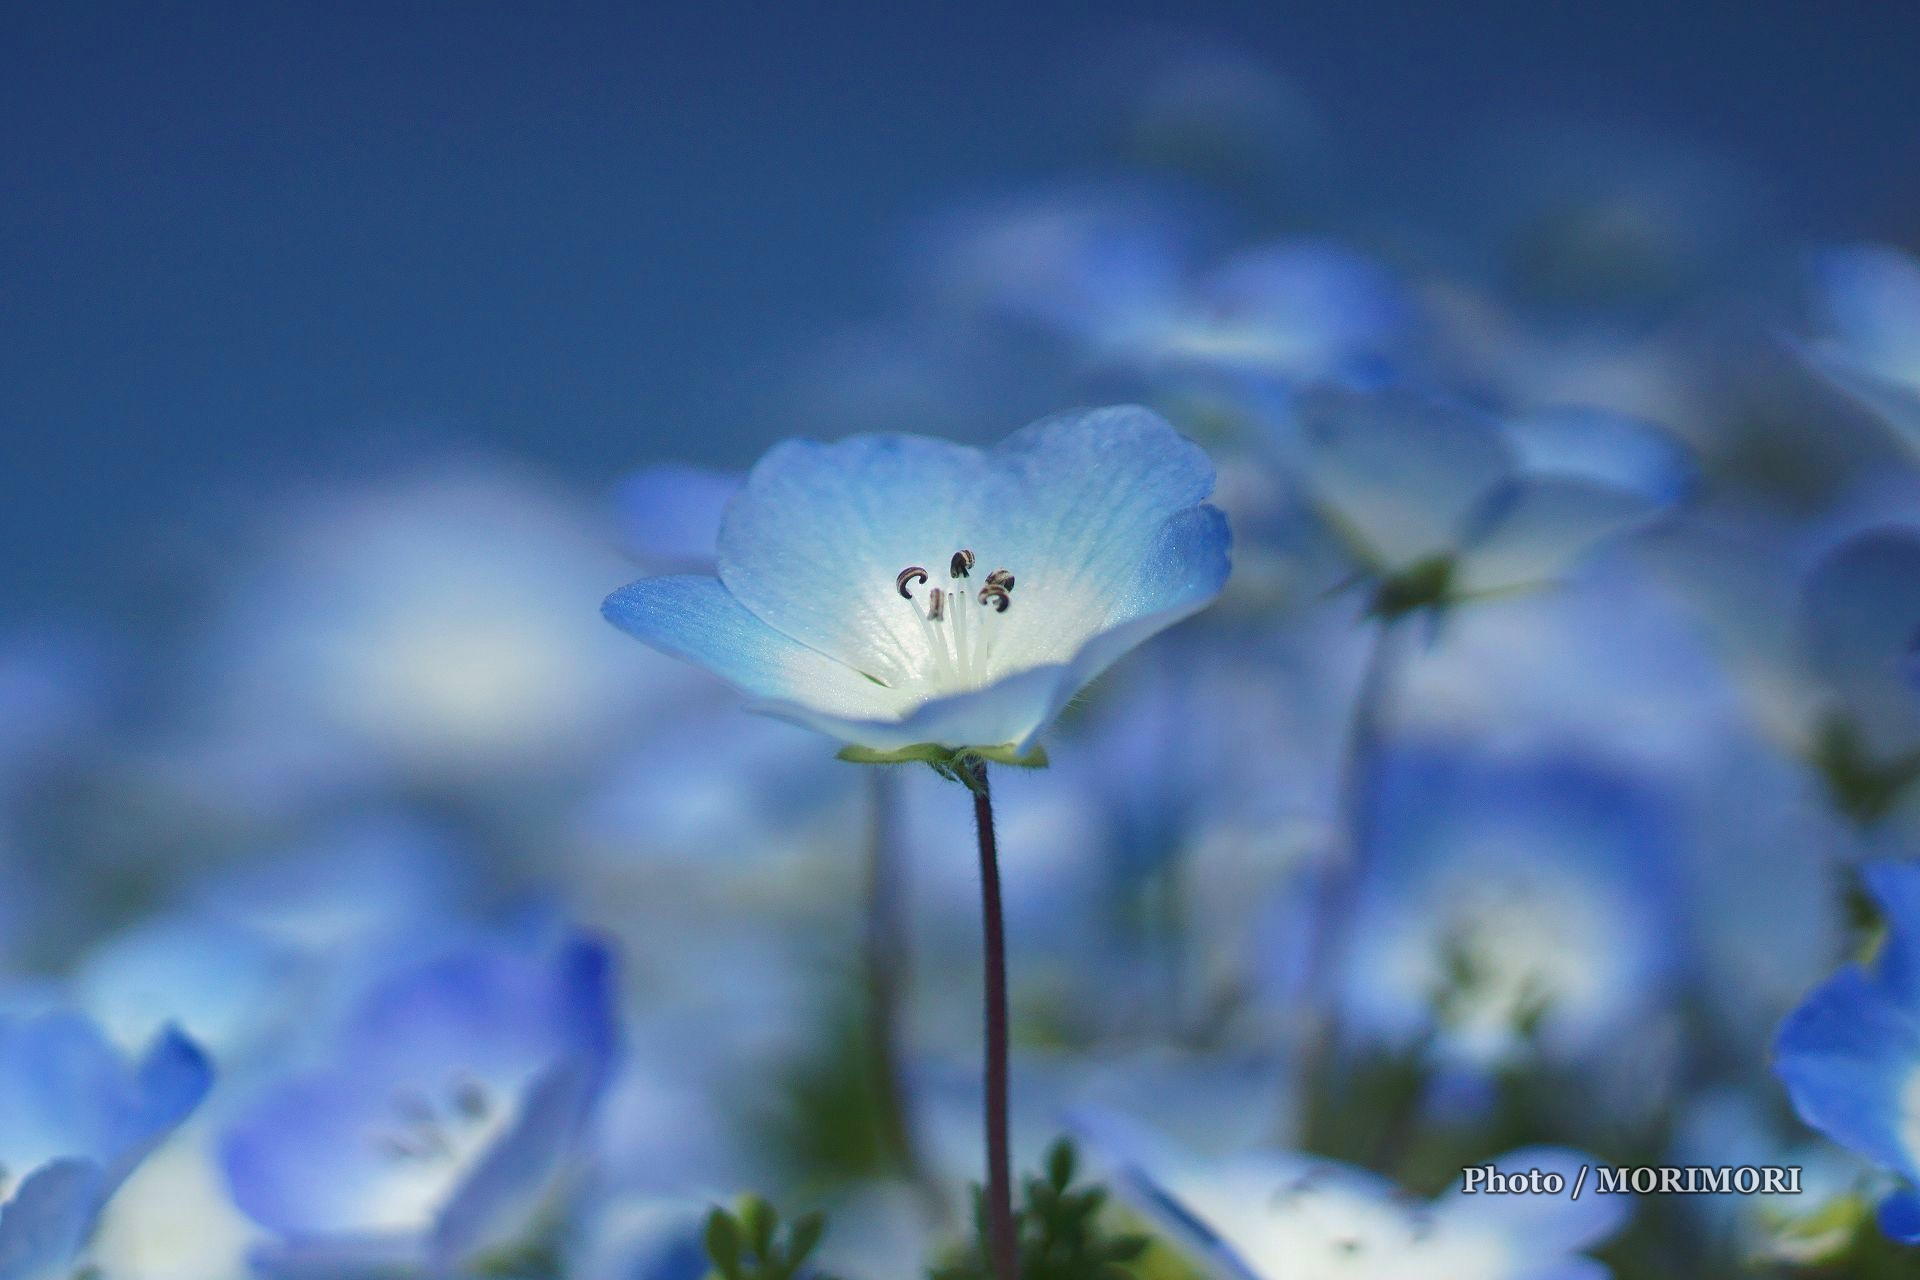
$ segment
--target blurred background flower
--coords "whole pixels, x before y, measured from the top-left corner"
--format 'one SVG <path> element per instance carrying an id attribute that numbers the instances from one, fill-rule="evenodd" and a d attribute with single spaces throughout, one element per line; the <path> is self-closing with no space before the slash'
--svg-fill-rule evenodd
<path id="1" fill-rule="evenodd" d="M 1213 473 L 1234 567 L 1218 599 L 1080 687 L 1016 708 L 1054 764 L 995 776 L 1010 942 L 1014 1142 L 1033 1280 L 1393 1278 L 1906 1276 L 1916 1254 L 1911 874 L 1920 852 L 1920 200 L 1910 97 L 1920 18 L 1879 7 L 1617 5 L 1588 14 L 1471 0 L 1450 7 L 1204 4 L 1130 20 L 1071 7 L 349 12 L 310 6 L 24 10 L 0 22 L 9 201 L 0 217 L 0 519 L 10 551 L 0 603 L 0 1280 L 706 1280 L 708 1213 L 749 1191 L 832 1220 L 802 1275 L 985 1280 L 967 1219 L 982 1160 L 977 873 L 962 796 L 919 765 L 857 770 L 806 729 L 746 713 L 721 681 L 617 635 L 596 608 L 633 579 L 727 574 L 726 513 L 768 531 L 775 584 L 815 597 L 875 533 L 823 519 L 833 465 L 742 497 L 749 464 L 785 439 L 907 433 L 977 445 L 1076 406 L 1139 403 L 1180 433 L 1114 466 L 1112 420 L 1005 514 L 1072 537 L 1182 469 Z M 1459 1193 L 1463 1168 L 1570 1165 L 1795 1165 L 1799 1195 L 1491 1200 Z M 973 455 L 928 445 L 929 484 Z M 920 524 L 919 491 L 898 491 L 888 517 Z M 1117 616 L 1154 602 L 1116 582 Z"/>

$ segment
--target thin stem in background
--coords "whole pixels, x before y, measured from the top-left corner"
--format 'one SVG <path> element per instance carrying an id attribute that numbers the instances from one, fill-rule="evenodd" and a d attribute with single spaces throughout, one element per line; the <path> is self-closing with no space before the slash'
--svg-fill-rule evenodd
<path id="1" fill-rule="evenodd" d="M 1339 786 L 1340 850 L 1321 875 L 1313 917 L 1314 928 L 1303 985 L 1305 1042 L 1295 1096 L 1304 1103 L 1321 1080 L 1327 1078 L 1341 1037 L 1337 970 L 1347 945 L 1359 889 L 1366 871 L 1363 862 L 1372 840 L 1373 787 L 1384 725 L 1392 698 L 1400 649 L 1397 622 L 1384 619 L 1375 624 L 1353 706 Z"/>
<path id="2" fill-rule="evenodd" d="M 1008 1016 L 1005 936 L 995 831 L 987 767 L 981 762 L 973 764 L 969 784 L 973 794 L 979 849 L 984 947 L 985 1063 L 985 1122 L 987 1157 L 986 1209 L 989 1257 L 996 1280 L 1019 1280 L 1019 1259 L 1012 1204 L 1009 1134 Z"/>
<path id="3" fill-rule="evenodd" d="M 870 819 L 868 845 L 864 953 L 866 1048 L 883 1141 L 900 1174 L 909 1181 L 931 1210 L 938 1211 L 942 1199 L 928 1177 L 918 1151 L 907 1106 L 900 1048 L 900 1008 L 910 981 L 910 950 L 907 939 L 905 873 L 897 835 L 897 780 L 887 768 L 868 768 Z"/>

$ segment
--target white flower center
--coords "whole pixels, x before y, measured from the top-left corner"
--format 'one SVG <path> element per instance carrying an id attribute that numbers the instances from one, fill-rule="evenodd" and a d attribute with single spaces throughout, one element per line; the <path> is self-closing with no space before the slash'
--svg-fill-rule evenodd
<path id="1" fill-rule="evenodd" d="M 947 565 L 946 586 L 925 587 L 932 575 L 917 564 L 902 569 L 895 577 L 895 588 L 926 637 L 931 668 L 917 674 L 938 691 L 956 692 L 980 687 L 989 683 L 993 650 L 1002 628 L 999 620 L 1012 606 L 1016 576 L 1003 567 L 988 573 L 978 590 L 973 590 L 972 577 L 977 562 L 973 552 L 965 549 L 953 553 Z"/>

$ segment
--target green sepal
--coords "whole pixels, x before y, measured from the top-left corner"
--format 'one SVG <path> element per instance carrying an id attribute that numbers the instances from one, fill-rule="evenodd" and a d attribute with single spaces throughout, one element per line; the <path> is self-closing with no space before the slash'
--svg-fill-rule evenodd
<path id="1" fill-rule="evenodd" d="M 955 750 L 934 744 L 920 744 L 893 751 L 884 751 L 858 746 L 845 746 L 837 754 L 837 758 L 851 763 L 876 764 L 927 763 L 942 772 L 965 769 L 977 760 L 1024 768 L 1046 768 L 1050 762 L 1044 746 L 1036 744 L 1023 755 L 1017 753 L 1011 744 L 992 747 L 973 747 Z"/>

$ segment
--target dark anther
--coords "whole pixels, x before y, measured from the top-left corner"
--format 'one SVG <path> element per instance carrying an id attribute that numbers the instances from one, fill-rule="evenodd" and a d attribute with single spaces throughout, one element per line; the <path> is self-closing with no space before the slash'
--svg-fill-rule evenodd
<path id="1" fill-rule="evenodd" d="M 990 587 L 999 587 L 1009 592 L 1015 587 L 1015 576 L 1005 568 L 997 568 L 986 577 L 986 584 Z"/>
<path id="2" fill-rule="evenodd" d="M 935 587 L 930 593 L 930 601 L 928 615 L 929 620 L 937 622 L 944 618 L 946 594 L 941 588 Z"/>
<path id="3" fill-rule="evenodd" d="M 990 605 L 1000 613 L 1006 612 L 1010 605 L 1010 593 L 1005 587 L 997 585 L 989 585 L 982 588 L 979 594 L 979 601 L 982 606 Z"/>
<path id="4" fill-rule="evenodd" d="M 930 576 L 924 568 L 917 566 L 909 566 L 899 572 L 896 578 L 896 589 L 902 598 L 911 600 L 913 598 L 910 586 L 914 584 L 925 584 Z"/>
<path id="5" fill-rule="evenodd" d="M 950 561 L 950 578 L 957 579 L 968 577 L 976 559 L 975 554 L 970 550 L 963 549 L 954 553 Z"/>

